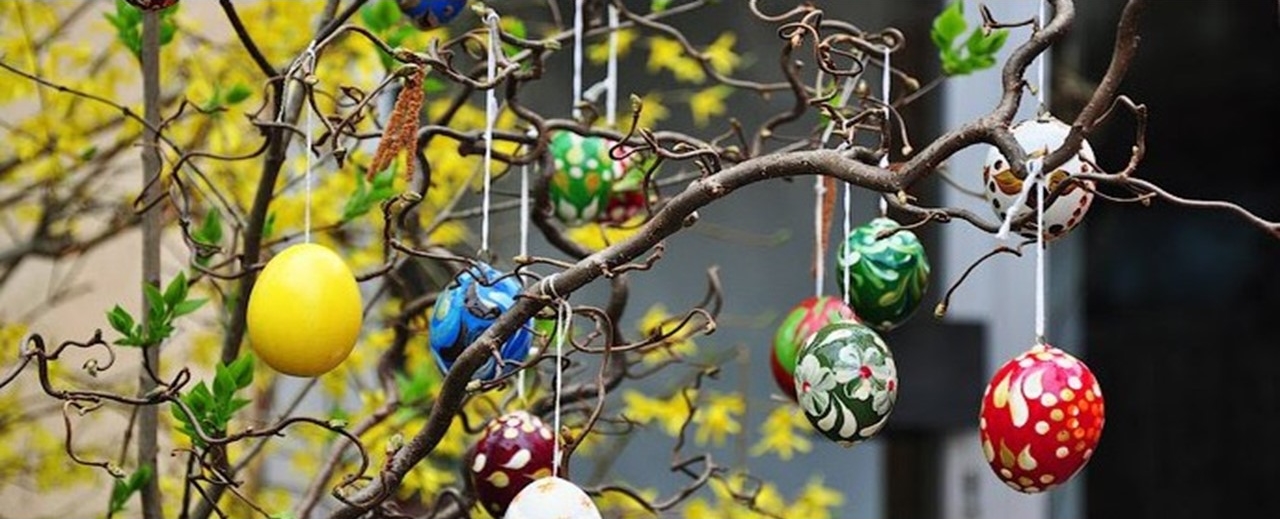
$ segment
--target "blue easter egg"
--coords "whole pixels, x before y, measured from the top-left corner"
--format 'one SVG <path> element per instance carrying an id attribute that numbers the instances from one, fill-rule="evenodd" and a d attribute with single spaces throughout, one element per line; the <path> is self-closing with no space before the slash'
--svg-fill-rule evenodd
<path id="1" fill-rule="evenodd" d="M 478 261 L 463 271 L 441 292 L 430 318 L 430 345 L 439 368 L 446 374 L 463 351 L 494 323 L 499 316 L 513 306 L 522 288 L 516 276 L 506 275 L 484 263 Z M 513 371 L 528 355 L 532 341 L 532 320 L 515 332 L 500 348 L 499 353 L 503 361 L 503 374 Z M 497 370 L 496 359 L 489 359 L 472 377 L 483 380 L 494 378 Z"/>
<path id="2" fill-rule="evenodd" d="M 449 23 L 461 13 L 467 4 L 467 0 L 398 0 L 398 5 L 402 13 L 406 16 L 420 29 L 428 29 Z"/>

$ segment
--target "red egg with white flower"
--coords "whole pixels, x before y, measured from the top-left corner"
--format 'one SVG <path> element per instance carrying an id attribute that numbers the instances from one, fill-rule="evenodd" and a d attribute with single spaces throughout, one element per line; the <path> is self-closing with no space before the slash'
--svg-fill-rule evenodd
<path id="1" fill-rule="evenodd" d="M 997 371 L 986 388 L 980 410 L 980 436 L 985 457 L 995 474 L 1011 488 L 1024 493 L 1037 493 L 1064 483 L 1085 465 L 1097 448 L 1105 420 L 1105 406 L 1101 389 L 1094 375 L 1083 362 L 1066 352 L 1042 343 L 1015 357 Z"/>
<path id="2" fill-rule="evenodd" d="M 532 482 L 552 475 L 554 448 L 554 436 L 551 430 L 540 418 L 524 411 L 515 411 L 503 415 L 489 422 L 471 454 L 468 465 L 468 473 L 480 503 L 494 517 L 502 517 L 517 494 Z"/>

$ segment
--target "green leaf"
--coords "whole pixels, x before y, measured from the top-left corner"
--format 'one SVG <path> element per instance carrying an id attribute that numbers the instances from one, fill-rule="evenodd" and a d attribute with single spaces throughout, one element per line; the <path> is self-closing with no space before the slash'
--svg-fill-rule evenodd
<path id="1" fill-rule="evenodd" d="M 213 394 L 204 381 L 199 381 L 183 399 L 191 409 L 193 413 L 198 416 L 204 414 L 211 409 L 214 402 Z"/>
<path id="2" fill-rule="evenodd" d="M 252 90 L 247 86 L 240 83 L 236 83 L 229 89 L 225 95 L 225 102 L 229 105 L 236 105 L 248 99 L 252 94 Z"/>
<path id="3" fill-rule="evenodd" d="M 232 400 L 237 389 L 234 377 L 224 365 L 219 364 L 216 369 L 213 385 L 214 401 L 219 404 L 228 403 Z M 226 406 L 220 405 L 216 407 L 224 407 Z"/>
<path id="4" fill-rule="evenodd" d="M 131 336 L 133 332 L 135 324 L 134 318 L 124 309 L 119 305 L 115 305 L 107 314 L 107 318 L 112 328 L 127 337 Z"/>
<path id="5" fill-rule="evenodd" d="M 166 304 L 170 308 L 174 307 L 185 300 L 188 292 L 188 286 L 185 273 L 179 272 L 170 282 L 166 288 L 163 297 Z"/>
<path id="6" fill-rule="evenodd" d="M 152 476 L 152 470 L 150 465 L 143 465 L 136 471 L 126 478 L 120 478 L 116 479 L 110 496 L 109 509 L 107 515 L 109 517 L 124 510 L 126 504 L 131 496 L 141 490 L 150 480 Z"/>
<path id="7" fill-rule="evenodd" d="M 192 233 L 192 238 L 205 245 L 215 246 L 219 244 L 223 236 L 223 231 L 220 213 L 217 208 L 211 206 L 207 211 L 198 229 Z"/>
<path id="8" fill-rule="evenodd" d="M 251 400 L 242 398 L 232 398 L 228 403 L 227 410 L 229 414 L 233 414 L 240 409 L 252 402 Z"/>
<path id="9" fill-rule="evenodd" d="M 668 9 L 671 2 L 671 0 L 652 0 L 651 5 L 651 11 L 656 12 L 654 13 L 665 11 Z"/>
<path id="10" fill-rule="evenodd" d="M 374 177 L 371 184 L 365 180 L 364 176 L 357 174 L 355 190 L 344 205 L 342 221 L 349 221 L 364 215 L 374 208 L 377 204 L 395 195 L 394 184 L 396 176 L 397 165 L 393 162 L 389 167 L 377 173 Z"/>
<path id="11" fill-rule="evenodd" d="M 950 4 L 934 19 L 931 30 L 931 38 L 939 49 L 951 48 L 955 40 L 966 30 L 967 26 L 963 13 L 963 0 L 955 0 Z"/>
<path id="12" fill-rule="evenodd" d="M 364 6 L 361 10 L 361 17 L 366 26 L 375 33 L 380 33 L 392 27 L 400 18 L 400 12 L 394 0 L 379 0 Z"/>
<path id="13" fill-rule="evenodd" d="M 86 148 L 80 153 L 80 159 L 83 161 L 90 161 L 97 155 L 98 151 L 98 147 L 94 145 L 91 145 Z"/>
<path id="14" fill-rule="evenodd" d="M 189 314 L 197 310 L 207 302 L 207 299 L 193 299 L 180 302 L 172 309 L 172 316 L 177 317 Z"/>
<path id="15" fill-rule="evenodd" d="M 426 94 L 435 94 L 446 91 L 449 84 L 440 79 L 435 77 L 427 77 L 423 83 L 423 89 Z"/>
<path id="16" fill-rule="evenodd" d="M 232 364 L 228 367 L 234 378 L 238 389 L 243 389 L 248 387 L 252 384 L 254 372 L 254 358 L 251 354 L 246 354 L 232 362 Z"/>
<path id="17" fill-rule="evenodd" d="M 165 300 L 157 286 L 150 283 L 144 283 L 144 295 L 148 304 L 148 315 L 155 317 L 162 316 L 166 307 Z"/>
<path id="18" fill-rule="evenodd" d="M 270 237 L 274 234 L 274 228 L 276 220 L 276 215 L 274 212 L 270 212 L 267 217 L 264 223 L 262 235 L 264 239 Z"/>
<path id="19" fill-rule="evenodd" d="M 975 53 L 980 55 L 993 56 L 1002 48 L 1007 41 L 1009 33 L 1008 29 L 998 29 L 986 35 L 981 39 L 981 43 L 979 49 Z"/>

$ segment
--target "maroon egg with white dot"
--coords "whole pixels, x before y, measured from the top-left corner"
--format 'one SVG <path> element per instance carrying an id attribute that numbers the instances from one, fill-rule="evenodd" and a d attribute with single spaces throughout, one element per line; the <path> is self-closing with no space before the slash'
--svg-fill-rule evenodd
<path id="1" fill-rule="evenodd" d="M 494 517 L 502 517 L 517 494 L 532 482 L 552 475 L 555 440 L 552 430 L 538 417 L 522 410 L 507 413 L 489 422 L 471 453 L 468 462 L 468 473 L 479 502 Z"/>
<path id="2" fill-rule="evenodd" d="M 1068 180 L 1077 175 L 1095 172 L 1095 158 L 1093 150 L 1088 141 L 1082 141 L 1079 151 L 1056 169 L 1045 174 L 1047 193 L 1059 192 L 1057 198 L 1044 207 L 1044 239 L 1049 240 L 1060 238 L 1081 223 L 1093 200 L 1094 181 L 1082 179 Z M 1009 162 L 994 145 L 989 150 L 983 170 L 984 194 L 998 218 L 1005 219 L 1010 211 L 1014 211 L 1014 218 L 1031 215 L 1027 222 L 1014 230 L 1027 237 L 1035 237 L 1036 221 L 1034 216 L 1038 203 L 1039 190 L 1033 186 L 1020 205 L 1014 208 L 1024 188 L 1024 180 L 1013 173 Z M 1030 162 L 1041 159 L 1062 145 L 1071 129 L 1070 125 L 1050 116 L 1043 116 L 1020 122 L 1011 128 L 1014 137 L 1026 152 Z"/>

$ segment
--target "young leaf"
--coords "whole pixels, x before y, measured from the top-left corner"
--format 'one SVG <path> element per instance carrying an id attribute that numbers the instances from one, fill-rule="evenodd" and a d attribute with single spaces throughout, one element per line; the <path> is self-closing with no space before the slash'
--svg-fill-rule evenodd
<path id="1" fill-rule="evenodd" d="M 237 389 L 243 389 L 248 387 L 252 384 L 254 372 L 254 359 L 252 355 L 247 354 L 232 362 L 229 368 L 236 382 Z"/>
<path id="2" fill-rule="evenodd" d="M 157 286 L 150 283 L 143 283 L 144 295 L 148 304 L 148 315 L 154 317 L 162 316 L 166 307 L 165 300 Z"/>
<path id="3" fill-rule="evenodd" d="M 955 40 L 966 30 L 967 26 L 963 13 L 963 0 L 955 0 L 934 19 L 931 31 L 931 38 L 939 49 L 951 48 Z"/>
<path id="4" fill-rule="evenodd" d="M 179 302 L 172 310 L 172 316 L 176 318 L 177 317 L 189 314 L 197 310 L 207 302 L 207 299 L 192 299 Z"/>
<path id="5" fill-rule="evenodd" d="M 200 227 L 192 234 L 192 238 L 205 245 L 215 246 L 219 244 L 223 236 L 223 232 L 220 212 L 214 207 L 210 207 L 201 223 Z"/>
<path id="6" fill-rule="evenodd" d="M 107 314 L 108 321 L 112 328 L 127 337 L 131 336 L 133 332 L 135 323 L 133 317 L 125 310 L 120 306 L 116 304 Z"/>
<path id="7" fill-rule="evenodd" d="M 224 365 L 219 364 L 216 369 L 213 385 L 214 399 L 215 403 L 220 404 L 230 403 L 237 389 L 234 377 Z M 219 405 L 216 407 L 225 407 L 225 405 Z"/>
<path id="8" fill-rule="evenodd" d="M 342 221 L 349 221 L 365 214 L 372 208 L 372 204 L 368 200 L 368 184 L 364 179 L 363 175 L 357 174 L 355 190 L 344 205 L 342 217 Z"/>
<path id="9" fill-rule="evenodd" d="M 252 94 L 252 90 L 247 86 L 241 83 L 235 83 L 226 93 L 224 98 L 226 105 L 236 105 L 248 99 Z"/>
<path id="10" fill-rule="evenodd" d="M 184 272 L 179 272 L 170 282 L 162 296 L 166 305 L 171 308 L 184 301 L 188 292 L 188 286 Z"/>

